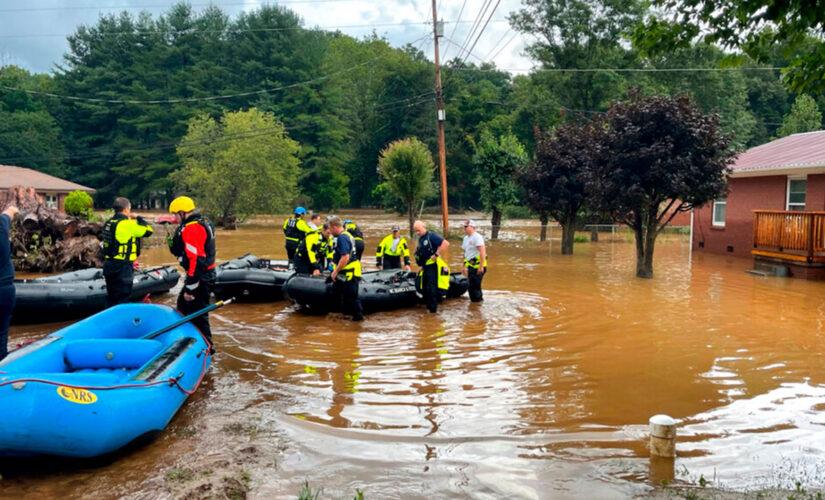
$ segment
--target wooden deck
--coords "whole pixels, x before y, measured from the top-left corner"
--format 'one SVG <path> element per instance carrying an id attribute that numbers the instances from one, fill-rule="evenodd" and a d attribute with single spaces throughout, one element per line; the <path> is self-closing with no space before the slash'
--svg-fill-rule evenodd
<path id="1" fill-rule="evenodd" d="M 785 211 L 755 210 L 754 215 L 752 255 L 806 263 L 825 263 L 825 212 Z"/>

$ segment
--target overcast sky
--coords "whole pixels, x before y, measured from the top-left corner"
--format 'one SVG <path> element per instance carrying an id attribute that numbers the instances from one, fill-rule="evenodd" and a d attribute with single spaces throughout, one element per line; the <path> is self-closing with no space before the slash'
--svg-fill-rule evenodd
<path id="1" fill-rule="evenodd" d="M 51 72 L 68 48 L 66 38 L 79 24 L 94 24 L 101 13 L 118 12 L 125 8 L 135 14 L 145 10 L 153 14 L 163 13 L 175 1 L 170 0 L 1 0 L 0 5 L 0 65 L 15 64 L 34 72 Z M 431 31 L 431 0 L 284 0 L 281 4 L 297 12 L 309 27 L 338 27 L 343 32 L 359 38 L 374 31 L 384 36 L 396 47 L 418 39 Z M 520 0 L 501 0 L 468 60 L 476 63 L 493 60 L 499 68 L 524 69 L 532 66 L 530 60 L 522 56 L 525 38 L 508 29 L 507 15 L 520 7 Z M 464 43 L 485 0 L 444 0 L 440 0 L 439 17 L 446 22 L 445 36 L 453 41 L 441 39 L 441 54 L 451 59 L 459 53 L 459 47 L 450 45 Z M 243 10 L 251 10 L 266 2 L 255 0 L 216 0 L 212 2 L 234 17 Z M 432 60 L 433 53 L 432 36 L 418 43 Z M 208 0 L 190 0 L 197 10 L 201 10 L 208 4 Z M 456 25 L 462 5 L 461 22 Z M 400 26 L 386 26 L 386 24 L 406 23 Z M 491 1 L 490 8 L 497 2 Z"/>

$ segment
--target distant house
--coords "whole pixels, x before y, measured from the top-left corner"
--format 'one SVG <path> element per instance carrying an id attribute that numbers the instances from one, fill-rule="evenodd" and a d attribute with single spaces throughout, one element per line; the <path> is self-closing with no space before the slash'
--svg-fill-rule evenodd
<path id="1" fill-rule="evenodd" d="M 84 191 L 90 194 L 95 193 L 94 189 L 34 170 L 21 167 L 0 165 L 0 189 L 5 190 L 16 185 L 21 185 L 27 187 L 33 187 L 37 193 L 43 196 L 48 206 L 62 211 L 66 196 L 73 191 Z"/>
<path id="2" fill-rule="evenodd" d="M 792 275 L 812 279 L 825 279 L 825 130 L 791 135 L 753 148 L 741 154 L 733 165 L 729 179 L 730 191 L 726 198 L 720 198 L 694 211 L 693 234 L 693 247 L 695 251 L 753 258 L 757 267 L 781 266 L 788 269 Z"/>

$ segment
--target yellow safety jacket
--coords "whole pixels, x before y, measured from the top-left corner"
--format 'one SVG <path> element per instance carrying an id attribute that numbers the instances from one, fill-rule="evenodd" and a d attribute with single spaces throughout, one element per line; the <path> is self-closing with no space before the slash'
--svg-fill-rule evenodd
<path id="1" fill-rule="evenodd" d="M 480 255 L 479 255 L 470 260 L 464 259 L 464 266 L 469 269 L 476 269 L 479 267 L 480 259 Z M 487 261 L 486 256 L 483 265 L 483 267 L 487 268 Z"/>
<path id="2" fill-rule="evenodd" d="M 351 248 L 350 259 L 346 266 L 340 272 L 345 276 L 345 280 L 349 281 L 355 278 L 360 278 L 362 275 L 362 268 L 360 260 L 358 260 L 357 252 L 355 250 L 355 238 L 349 233 L 345 231 L 338 237 L 343 236 L 350 239 Z M 337 261 L 333 261 L 337 267 Z M 341 257 L 339 253 L 339 262 Z"/>
<path id="3" fill-rule="evenodd" d="M 144 225 L 139 224 L 136 220 L 130 219 L 122 215 L 117 215 L 105 223 L 108 226 L 115 225 L 114 236 L 117 245 L 117 249 L 108 249 L 108 242 L 104 242 L 104 250 L 106 259 L 135 261 L 140 253 L 140 245 L 137 239 L 143 237 L 151 235 L 154 231 L 148 224 Z"/>
<path id="4" fill-rule="evenodd" d="M 287 218 L 284 223 L 283 228 L 287 241 L 297 243 L 304 239 L 308 234 L 313 232 L 313 230 L 303 219 L 296 217 Z"/>
<path id="5" fill-rule="evenodd" d="M 438 272 L 438 288 L 445 291 L 449 289 L 450 277 L 450 269 L 446 262 L 441 258 L 437 256 L 436 264 Z M 423 283 L 424 270 L 422 266 L 418 273 L 420 287 L 423 289 L 424 284 Z"/>
<path id="6" fill-rule="evenodd" d="M 317 230 L 308 234 L 301 243 L 296 252 L 296 256 L 300 258 L 306 258 L 309 262 L 311 267 L 317 268 L 321 271 L 321 262 L 327 254 L 326 246 L 328 242 L 323 237 L 321 230 Z"/>
<path id="7" fill-rule="evenodd" d="M 377 265 L 381 267 L 384 256 L 403 256 L 404 258 L 405 265 L 409 265 L 410 261 L 410 254 L 408 245 L 405 238 L 401 237 L 395 251 L 392 251 L 392 246 L 394 239 L 392 234 L 390 234 L 384 238 L 379 245 L 376 252 Z"/>

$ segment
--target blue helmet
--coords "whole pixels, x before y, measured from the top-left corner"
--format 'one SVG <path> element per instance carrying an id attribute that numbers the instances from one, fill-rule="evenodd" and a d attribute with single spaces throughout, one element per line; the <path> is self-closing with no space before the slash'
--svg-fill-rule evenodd
<path id="1" fill-rule="evenodd" d="M 344 225 L 354 222 L 350 219 L 345 219 L 343 222 L 343 224 L 346 224 Z"/>
<path id="2" fill-rule="evenodd" d="M 295 207 L 294 213 L 299 215 L 304 214 L 307 212 L 305 208 L 300 206 L 296 208 Z"/>

